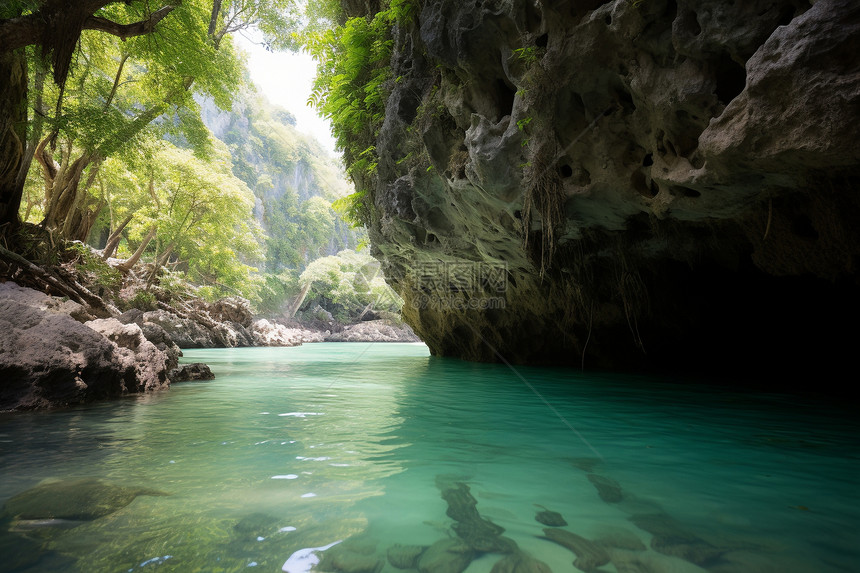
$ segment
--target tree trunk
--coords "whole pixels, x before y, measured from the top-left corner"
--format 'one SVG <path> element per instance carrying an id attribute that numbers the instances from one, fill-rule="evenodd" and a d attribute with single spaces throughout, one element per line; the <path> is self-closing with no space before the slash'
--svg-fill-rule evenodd
<path id="1" fill-rule="evenodd" d="M 117 268 L 125 272 L 129 271 L 139 260 L 148 245 L 155 236 L 158 227 L 153 226 L 144 238 L 139 247 L 131 257 L 123 263 L 118 266 Z"/>
<path id="2" fill-rule="evenodd" d="M 27 63 L 23 49 L 12 52 L 0 52 L 0 234 L 21 223 L 18 215 L 23 194 L 23 178 L 19 178 L 19 173 L 24 160 L 27 129 Z"/>
<path id="3" fill-rule="evenodd" d="M 122 232 L 132 219 L 134 214 L 130 213 L 110 235 L 103 251 L 102 259 L 105 261 L 113 256 L 122 238 Z"/>
<path id="4" fill-rule="evenodd" d="M 296 313 L 301 306 L 305 299 L 311 287 L 311 281 L 303 285 L 301 290 L 299 294 L 293 302 L 287 309 L 287 318 L 293 318 Z"/>

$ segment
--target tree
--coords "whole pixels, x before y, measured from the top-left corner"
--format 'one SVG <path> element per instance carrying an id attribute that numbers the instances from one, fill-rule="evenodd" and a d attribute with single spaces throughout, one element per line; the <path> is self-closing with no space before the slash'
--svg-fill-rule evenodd
<path id="1" fill-rule="evenodd" d="M 189 88 L 211 95 L 219 105 L 227 105 L 239 77 L 239 62 L 227 38 L 231 33 L 254 26 L 263 31 L 270 46 L 283 47 L 291 41 L 286 33 L 294 24 L 291 1 L 217 0 L 209 5 L 203 0 L 185 0 L 150 11 L 148 0 L 86 0 L 73 4 L 55 0 L 17 0 L 0 7 L 0 138 L 0 225 L 16 226 L 25 177 L 35 154 L 46 182 L 45 225 L 70 238 L 84 238 L 103 201 L 91 205 L 87 194 L 104 159 L 130 148 L 159 117 L 164 130 L 190 125 L 183 135 L 193 135 L 197 113 Z M 37 117 L 44 111 L 34 105 L 34 115 L 27 121 L 27 57 L 32 60 L 42 56 L 49 62 L 57 89 L 52 90 L 54 112 L 48 132 L 43 136 Z M 73 64 L 73 54 L 80 54 Z"/>
<path id="2" fill-rule="evenodd" d="M 62 89 L 67 79 L 75 48 L 83 29 L 96 30 L 122 38 L 128 38 L 151 33 L 159 22 L 175 9 L 168 4 L 153 12 L 142 9 L 143 17 L 124 24 L 96 14 L 100 10 L 111 4 L 121 4 L 108 0 L 84 0 L 74 3 L 68 3 L 61 0 L 13 0 L 0 6 L 0 102 L 0 225 L 3 231 L 18 224 L 18 213 L 23 193 L 24 181 L 35 151 L 34 138 L 28 138 L 28 116 L 27 112 L 28 84 L 27 47 L 36 47 L 42 59 L 49 60 L 53 71 L 54 82 Z M 31 57 L 37 53 L 29 49 Z"/>

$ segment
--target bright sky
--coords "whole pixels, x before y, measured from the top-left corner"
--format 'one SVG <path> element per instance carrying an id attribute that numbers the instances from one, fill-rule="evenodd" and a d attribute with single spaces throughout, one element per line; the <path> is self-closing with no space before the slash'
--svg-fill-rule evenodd
<path id="1" fill-rule="evenodd" d="M 260 45 L 253 43 L 240 35 L 237 38 L 239 46 L 249 54 L 249 67 L 252 80 L 270 101 L 288 110 L 296 117 L 299 131 L 313 136 L 334 155 L 335 142 L 330 133 L 329 122 L 319 117 L 314 109 L 306 105 L 307 100 L 311 93 L 313 81 L 316 71 L 316 64 L 310 56 L 304 53 L 268 52 Z"/>

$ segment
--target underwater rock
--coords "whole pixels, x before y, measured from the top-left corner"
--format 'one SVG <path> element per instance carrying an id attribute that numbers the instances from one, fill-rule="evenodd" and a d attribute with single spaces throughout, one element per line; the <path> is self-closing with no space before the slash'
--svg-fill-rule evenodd
<path id="1" fill-rule="evenodd" d="M 545 511 L 538 512 L 535 516 L 536 521 L 544 525 L 555 527 L 559 527 L 569 525 L 560 513 L 549 510 L 543 506 L 537 505 L 537 507 L 541 507 Z"/>
<path id="2" fill-rule="evenodd" d="M 597 465 L 603 461 L 598 458 L 574 458 L 570 460 L 573 466 L 587 473 L 591 473 Z"/>
<path id="3" fill-rule="evenodd" d="M 75 480 L 44 483 L 11 497 L 4 506 L 4 514 L 24 520 L 44 519 L 92 520 L 112 513 L 128 505 L 139 495 L 149 495 L 160 496 L 169 494 L 146 488 L 123 487 L 109 484 L 94 478 L 84 478 Z"/>
<path id="4" fill-rule="evenodd" d="M 453 527 L 456 534 L 472 548 L 478 551 L 485 552 L 508 553 L 516 549 L 516 544 L 513 540 L 500 536 L 505 530 L 491 521 L 480 516 L 476 508 L 477 500 L 471 495 L 469 485 L 459 482 L 442 491 L 442 496 L 449 505 L 446 514 L 457 522 Z"/>
<path id="5" fill-rule="evenodd" d="M 320 571 L 339 573 L 378 573 L 384 565 L 384 561 L 370 555 L 365 555 L 345 548 L 341 545 L 326 552 L 323 556 L 318 567 Z"/>
<path id="6" fill-rule="evenodd" d="M 517 552 L 506 556 L 494 564 L 490 573 L 552 573 L 551 568 L 546 564 L 538 560 L 523 552 Z"/>
<path id="7" fill-rule="evenodd" d="M 0 568 L 6 571 L 16 571 L 35 564 L 41 557 L 42 546 L 34 540 L 0 530 L 0 556 L 2 556 L 2 564 Z"/>
<path id="8" fill-rule="evenodd" d="M 623 494 L 620 485 L 613 479 L 600 475 L 589 473 L 587 477 L 591 483 L 595 486 L 601 499 L 607 503 L 619 503 L 623 498 Z"/>
<path id="9" fill-rule="evenodd" d="M 629 518 L 637 527 L 652 534 L 651 548 L 660 553 L 680 558 L 703 567 L 717 563 L 722 557 L 724 550 L 714 546 L 681 526 L 675 519 L 664 513 L 657 514 L 634 515 Z"/>
<path id="10" fill-rule="evenodd" d="M 467 543 L 460 539 L 449 538 L 440 540 L 429 547 L 420 557 L 417 564 L 417 568 L 420 573 L 460 573 L 466 569 L 477 554 Z"/>
<path id="11" fill-rule="evenodd" d="M 404 545 L 396 544 L 388 549 L 387 554 L 388 560 L 391 565 L 399 569 L 411 569 L 416 567 L 419 559 L 428 546 Z"/>
<path id="12" fill-rule="evenodd" d="M 626 529 L 619 527 L 606 527 L 601 532 L 600 536 L 594 540 L 595 544 L 602 547 L 621 549 L 631 551 L 645 551 L 647 548 L 639 538 L 632 532 Z"/>
<path id="13" fill-rule="evenodd" d="M 583 571 L 590 572 L 610 561 L 609 554 L 602 548 L 588 540 L 580 536 L 566 530 L 550 528 L 543 529 L 546 538 L 559 544 L 570 550 L 576 554 L 577 558 L 574 562 L 574 566 Z"/>

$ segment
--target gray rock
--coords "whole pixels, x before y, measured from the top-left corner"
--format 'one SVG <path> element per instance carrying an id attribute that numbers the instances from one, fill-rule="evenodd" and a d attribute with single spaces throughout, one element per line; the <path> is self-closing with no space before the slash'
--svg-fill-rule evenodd
<path id="1" fill-rule="evenodd" d="M 119 346 L 98 332 L 82 324 L 61 311 L 62 302 L 39 292 L 9 282 L 0 284 L 0 381 L 0 410 L 47 408 L 84 403 L 164 386 L 159 369 L 165 361 L 154 346 L 135 336 L 118 336 L 124 341 L 136 341 L 139 347 L 134 350 Z M 142 363 L 151 359 L 151 367 Z"/>
<path id="2" fill-rule="evenodd" d="M 136 323 L 142 326 L 146 323 L 151 323 L 161 327 L 172 342 L 180 348 L 207 348 L 218 347 L 212 331 L 195 321 L 188 319 L 181 318 L 174 314 L 163 310 L 157 310 L 144 313 L 135 319 Z"/>
<path id="3" fill-rule="evenodd" d="M 135 370 L 136 386 L 127 388 L 132 392 L 140 392 L 166 389 L 170 384 L 167 377 L 169 357 L 167 353 L 161 351 L 151 342 L 145 338 L 140 327 L 135 324 L 124 324 L 113 318 L 95 320 L 85 323 L 86 326 L 100 333 L 117 346 L 117 354 L 124 363 L 129 365 Z"/>
<path id="4" fill-rule="evenodd" d="M 184 364 L 171 370 L 168 375 L 171 383 L 176 383 L 190 381 L 206 381 L 214 379 L 215 376 L 207 365 L 202 363 L 193 363 L 189 364 Z"/>
<path id="5" fill-rule="evenodd" d="M 727 368 L 784 362 L 794 369 L 798 359 L 829 350 L 837 358 L 850 355 L 850 344 L 840 342 L 839 329 L 820 328 L 821 314 L 855 308 L 852 288 L 860 255 L 860 200 L 854 190 L 860 169 L 856 127 L 860 122 L 860 65 L 855 55 L 860 25 L 860 5 L 850 0 L 799 2 L 793 0 L 596 2 L 466 2 L 427 0 L 417 11 L 416 25 L 393 29 L 392 86 L 376 145 L 379 161 L 370 194 L 372 254 L 380 260 L 389 283 L 405 301 L 403 316 L 434 354 L 486 361 L 545 362 L 621 367 L 723 365 Z M 827 338 L 812 349 L 805 330 Z M 721 350 L 726 339 L 734 341 L 731 357 Z M 353 2 L 356 16 L 372 3 Z M 821 300 L 838 302 L 819 310 Z"/>
<path id="6" fill-rule="evenodd" d="M 421 342 L 408 325 L 404 324 L 398 325 L 388 320 L 380 319 L 378 320 L 366 321 L 347 326 L 342 330 L 325 336 L 325 341 L 330 342 Z"/>

